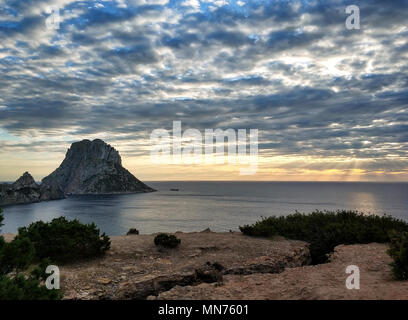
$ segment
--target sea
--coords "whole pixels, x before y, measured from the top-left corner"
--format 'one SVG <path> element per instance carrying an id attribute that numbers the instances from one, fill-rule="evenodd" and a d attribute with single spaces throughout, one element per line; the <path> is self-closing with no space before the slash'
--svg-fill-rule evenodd
<path id="1" fill-rule="evenodd" d="M 164 182 L 145 182 L 158 192 L 120 195 L 91 195 L 71 196 L 65 199 L 31 204 L 8 206 L 3 208 L 4 219 L 1 233 L 16 233 L 18 228 L 39 220 L 48 221 L 61 216 L 71 219 L 77 219 L 84 223 L 95 223 L 99 229 L 109 235 L 123 235 L 131 228 L 136 228 L 143 234 L 180 231 L 184 232 L 201 231 L 207 228 L 220 232 L 237 231 L 241 225 L 251 224 L 264 217 L 286 215 L 298 212 L 309 213 L 315 210 L 356 210 L 369 214 L 381 215 L 386 214 L 408 221 L 408 183 L 337 182 L 241 182 L 168 181 Z"/>

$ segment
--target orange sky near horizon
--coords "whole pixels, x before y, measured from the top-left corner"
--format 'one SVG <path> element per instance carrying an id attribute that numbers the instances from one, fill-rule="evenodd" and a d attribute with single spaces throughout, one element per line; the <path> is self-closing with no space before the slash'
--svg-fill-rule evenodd
<path id="1" fill-rule="evenodd" d="M 256 173 L 252 175 L 240 175 L 240 169 L 248 167 L 248 164 L 152 164 L 149 156 L 127 156 L 122 154 L 122 165 L 142 181 L 200 181 L 326 181 L 376 181 L 399 182 L 408 182 L 408 169 L 394 171 L 381 169 L 371 170 L 366 169 L 371 160 L 355 159 L 321 158 L 294 156 L 290 157 L 278 156 L 265 157 L 261 154 L 258 158 L 258 165 Z M 28 152 L 22 151 L 6 154 L 0 151 L 0 181 L 14 181 L 26 171 L 30 172 L 37 181 L 39 181 L 58 167 L 64 157 L 65 152 Z"/>

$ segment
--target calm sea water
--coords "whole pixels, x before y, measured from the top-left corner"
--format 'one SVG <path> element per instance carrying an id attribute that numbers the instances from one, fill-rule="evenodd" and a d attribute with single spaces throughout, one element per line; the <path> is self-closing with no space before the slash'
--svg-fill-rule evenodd
<path id="1" fill-rule="evenodd" d="M 262 216 L 285 215 L 298 211 L 303 212 L 310 212 L 316 209 L 352 209 L 380 215 L 386 213 L 408 221 L 408 183 L 385 183 L 273 182 L 149 182 L 158 192 L 143 194 L 100 196 L 72 196 L 63 200 L 5 207 L 4 212 L 5 218 L 1 233 L 15 233 L 17 228 L 39 220 L 48 221 L 56 217 L 64 216 L 70 219 L 76 218 L 83 222 L 95 222 L 100 229 L 110 235 L 120 235 L 125 233 L 134 226 L 142 233 L 186 231 L 200 231 L 208 227 L 215 231 L 237 230 L 240 225 L 253 223 Z M 171 188 L 179 188 L 178 192 L 170 191 Z"/>

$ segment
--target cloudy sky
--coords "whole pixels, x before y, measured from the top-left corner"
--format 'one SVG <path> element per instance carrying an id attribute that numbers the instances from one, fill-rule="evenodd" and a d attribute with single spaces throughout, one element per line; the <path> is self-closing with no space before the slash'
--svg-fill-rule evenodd
<path id="1" fill-rule="evenodd" d="M 83 139 L 101 138 L 119 150 L 125 166 L 138 177 L 145 180 L 337 180 L 408 181 L 408 0 L 393 1 L 321 0 L 304 1 L 228 0 L 151 0 L 83 1 L 61 0 L 0 0 L 0 180 L 14 180 L 28 169 L 38 181 L 58 166 L 71 142 Z M 256 176 L 240 176 L 236 165 L 154 165 L 150 159 L 150 133 L 157 128 L 171 129 L 175 120 L 181 121 L 183 130 L 188 128 L 259 129 L 259 167 Z M 360 30 L 348 30 L 345 26 L 347 15 L 345 7 L 355 3 L 360 9 Z M 60 16 L 59 29 L 50 28 L 50 8 L 58 8 Z"/>

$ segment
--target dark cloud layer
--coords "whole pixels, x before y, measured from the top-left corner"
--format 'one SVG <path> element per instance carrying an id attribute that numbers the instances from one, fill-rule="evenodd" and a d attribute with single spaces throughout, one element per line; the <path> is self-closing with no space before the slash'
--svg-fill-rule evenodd
<path id="1" fill-rule="evenodd" d="M 224 1 L 196 1 L 187 2 L 154 0 L 112 1 L 88 1 L 52 0 L 32 1 L 2 0 L 0 15 L 0 128 L 13 136 L 65 134 L 70 140 L 81 139 L 83 135 L 106 133 L 113 139 L 144 139 L 156 128 L 172 128 L 172 120 L 181 120 L 185 128 L 257 128 L 261 131 L 260 152 L 264 155 L 301 155 L 321 157 L 345 157 L 371 159 L 366 168 L 384 168 L 390 156 L 390 170 L 407 168 L 408 136 L 408 1 L 354 1 L 361 13 L 361 30 L 347 30 L 345 26 L 347 1 Z M 45 23 L 48 5 L 59 5 L 61 17 L 60 30 L 47 30 Z M 0 140 L 6 139 L 0 132 Z"/>

